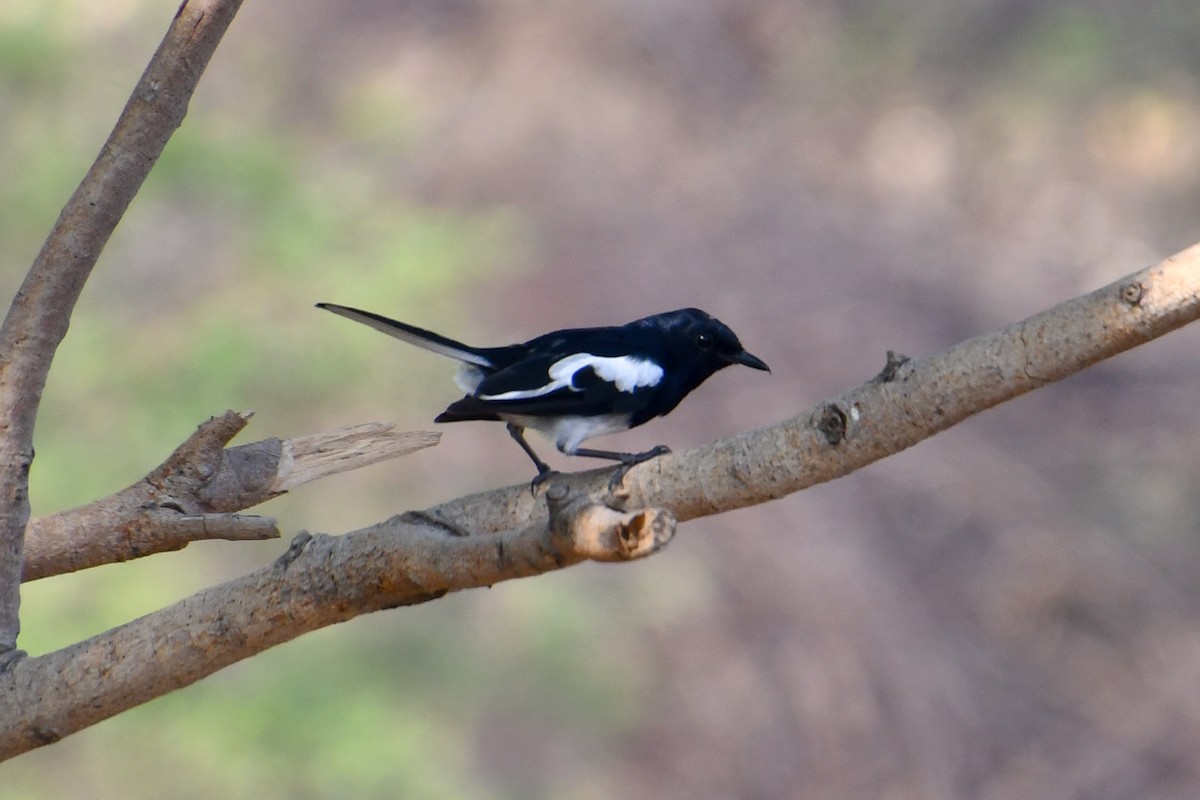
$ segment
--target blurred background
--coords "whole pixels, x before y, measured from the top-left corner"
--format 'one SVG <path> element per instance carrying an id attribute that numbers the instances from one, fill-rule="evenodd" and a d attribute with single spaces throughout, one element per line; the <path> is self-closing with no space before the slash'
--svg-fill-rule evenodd
<path id="1" fill-rule="evenodd" d="M 879 372 L 888 349 L 921 356 L 1090 290 L 1200 240 L 1200 6 L 1190 0 L 883 0 L 490 0 L 254 1 L 236 19 L 177 134 L 102 257 L 51 374 L 38 423 L 32 493 L 35 515 L 85 503 L 137 480 L 207 417 L 230 407 L 258 412 L 243 441 L 301 435 L 376 419 L 422 429 L 456 395 L 449 363 L 312 308 L 317 300 L 359 305 L 478 344 L 503 344 L 562 326 L 616 323 L 691 304 L 725 320 L 774 373 L 723 372 L 668 419 L 601 443 L 634 450 L 665 442 L 678 449 L 788 417 Z M 856 475 L 758 508 L 689 523 L 662 556 L 623 568 L 590 565 L 364 618 L 307 636 L 0 768 L 0 798 L 1023 798 L 1192 798 L 1200 796 L 1200 353 L 1196 330 L 1185 330 L 997 409 Z M 0 289 L 10 297 L 66 198 L 90 164 L 177 7 L 167 0 L 5 0 L 0 13 Z M 499 425 L 446 426 L 440 447 L 308 486 L 263 506 L 285 529 L 341 532 L 465 493 L 529 479 L 530 466 Z M 25 586 L 22 647 L 45 653 L 270 562 L 288 539 L 260 544 L 200 543 L 183 551 Z"/>

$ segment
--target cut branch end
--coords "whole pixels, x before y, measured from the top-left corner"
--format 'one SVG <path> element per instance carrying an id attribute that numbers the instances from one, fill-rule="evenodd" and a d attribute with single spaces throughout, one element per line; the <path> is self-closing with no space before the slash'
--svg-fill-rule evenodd
<path id="1" fill-rule="evenodd" d="M 677 524 L 675 516 L 668 510 L 655 508 L 629 512 L 619 511 L 596 502 L 585 494 L 569 495 L 565 487 L 557 486 L 547 494 L 547 503 L 550 509 L 550 535 L 553 549 L 563 555 L 579 559 L 609 562 L 627 561 L 646 557 L 662 550 L 673 539 Z"/>

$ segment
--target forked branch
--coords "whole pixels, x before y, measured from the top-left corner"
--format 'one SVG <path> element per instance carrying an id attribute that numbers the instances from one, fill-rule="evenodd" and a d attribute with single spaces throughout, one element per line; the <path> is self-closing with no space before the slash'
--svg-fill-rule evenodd
<path id="1" fill-rule="evenodd" d="M 116 494 L 81 507 L 29 521 L 22 578 L 26 581 L 183 548 L 191 542 L 206 539 L 254 540 L 280 536 L 273 519 L 232 513 L 258 505 L 303 483 L 396 457 L 435 445 L 441 434 L 424 431 L 396 431 L 392 425 L 379 423 L 356 425 L 328 433 L 285 440 L 271 439 L 227 449 L 226 445 L 247 423 L 251 414 L 230 411 L 209 420 L 146 477 Z"/>

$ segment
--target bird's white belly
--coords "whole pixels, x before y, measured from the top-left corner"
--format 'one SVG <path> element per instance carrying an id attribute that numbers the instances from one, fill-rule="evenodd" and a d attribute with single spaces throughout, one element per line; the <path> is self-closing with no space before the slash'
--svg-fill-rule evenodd
<path id="1" fill-rule="evenodd" d="M 537 431 L 553 441 L 561 452 L 572 455 L 582 442 L 593 437 L 626 430 L 629 426 L 629 414 L 612 414 L 596 416 L 537 417 L 533 416 L 498 414 L 506 421 Z"/>

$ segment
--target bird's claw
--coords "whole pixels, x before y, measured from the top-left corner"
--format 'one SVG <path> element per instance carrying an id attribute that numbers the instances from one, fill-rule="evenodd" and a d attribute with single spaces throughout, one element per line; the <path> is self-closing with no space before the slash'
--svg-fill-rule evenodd
<path id="1" fill-rule="evenodd" d="M 622 484 L 625 476 L 631 468 L 644 462 L 672 452 L 670 448 L 664 445 L 660 445 L 640 453 L 626 454 L 626 457 L 621 459 L 621 464 L 614 470 L 607 487 L 610 493 L 615 492 Z"/>
<path id="2" fill-rule="evenodd" d="M 536 495 L 538 488 L 552 476 L 559 473 L 547 467 L 545 470 L 539 470 L 538 474 L 533 478 L 530 484 L 530 489 L 531 495 Z"/>
<path id="3" fill-rule="evenodd" d="M 637 454 L 637 459 L 634 463 L 639 463 L 653 458 L 671 453 L 672 451 L 667 445 L 658 445 L 650 450 L 640 454 Z"/>

